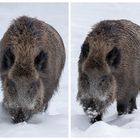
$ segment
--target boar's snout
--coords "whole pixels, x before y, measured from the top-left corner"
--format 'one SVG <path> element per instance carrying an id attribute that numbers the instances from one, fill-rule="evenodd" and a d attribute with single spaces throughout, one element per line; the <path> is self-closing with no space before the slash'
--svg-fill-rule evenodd
<path id="1" fill-rule="evenodd" d="M 12 109 L 11 108 L 10 113 L 12 117 L 12 121 L 15 123 L 18 123 L 26 121 L 30 118 L 31 114 L 30 111 L 22 108 L 18 108 L 16 109 Z"/>
<path id="2" fill-rule="evenodd" d="M 42 98 L 41 98 L 43 95 L 43 90 L 40 90 L 40 81 L 38 80 L 28 80 L 28 81 L 24 79 L 24 80 L 22 79 L 17 81 L 14 79 L 7 79 L 6 84 L 5 96 L 4 100 L 4 104 L 3 104 L 5 108 L 9 113 L 11 116 L 14 123 L 18 123 L 20 122 L 27 121 L 38 109 L 42 104 Z"/>

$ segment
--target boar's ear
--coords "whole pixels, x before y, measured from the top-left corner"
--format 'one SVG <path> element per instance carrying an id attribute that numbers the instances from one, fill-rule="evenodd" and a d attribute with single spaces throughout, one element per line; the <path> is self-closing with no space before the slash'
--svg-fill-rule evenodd
<path id="1" fill-rule="evenodd" d="M 107 54 L 106 59 L 107 63 L 111 66 L 115 67 L 116 68 L 120 62 L 121 57 L 120 50 L 116 47 L 115 47 Z"/>
<path id="2" fill-rule="evenodd" d="M 2 62 L 1 66 L 2 64 L 2 69 L 5 70 L 9 69 L 13 64 L 14 62 L 15 57 L 10 48 L 8 48 L 4 51 L 3 60 L 2 58 Z"/>
<path id="3" fill-rule="evenodd" d="M 86 58 L 88 56 L 89 50 L 89 43 L 85 43 L 82 45 L 81 52 L 83 57 Z"/>
<path id="4" fill-rule="evenodd" d="M 42 51 L 41 51 L 37 57 L 35 59 L 35 66 L 37 70 L 42 71 L 46 68 L 47 63 L 47 59 L 48 57 L 46 52 Z"/>
<path id="5" fill-rule="evenodd" d="M 89 43 L 84 43 L 81 48 L 80 59 L 79 58 L 79 63 L 81 63 L 87 58 L 89 51 Z"/>

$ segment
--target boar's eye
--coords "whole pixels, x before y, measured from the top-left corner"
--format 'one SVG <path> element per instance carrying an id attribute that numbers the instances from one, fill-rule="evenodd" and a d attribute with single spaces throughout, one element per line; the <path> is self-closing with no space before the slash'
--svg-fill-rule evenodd
<path id="1" fill-rule="evenodd" d="M 47 53 L 46 53 L 43 51 L 41 51 L 37 57 L 35 59 L 35 66 L 37 70 L 42 71 L 46 68 L 47 62 Z"/>
<path id="2" fill-rule="evenodd" d="M 16 85 L 14 81 L 10 79 L 7 81 L 8 90 L 10 94 L 11 95 L 15 95 L 16 91 L 17 93 L 16 86 Z"/>
<path id="3" fill-rule="evenodd" d="M 89 51 L 89 43 L 84 43 L 81 48 L 80 59 L 79 58 L 79 63 L 81 63 L 87 58 Z"/>
<path id="4" fill-rule="evenodd" d="M 2 61 L 2 69 L 6 70 L 10 68 L 13 64 L 15 59 L 15 57 L 10 48 L 7 48 L 4 53 Z"/>
<path id="5" fill-rule="evenodd" d="M 99 82 L 99 86 L 101 86 L 106 85 L 107 87 L 108 82 L 111 82 L 111 77 L 107 75 L 103 75 L 103 77 L 102 75 L 99 81 L 101 82 Z"/>

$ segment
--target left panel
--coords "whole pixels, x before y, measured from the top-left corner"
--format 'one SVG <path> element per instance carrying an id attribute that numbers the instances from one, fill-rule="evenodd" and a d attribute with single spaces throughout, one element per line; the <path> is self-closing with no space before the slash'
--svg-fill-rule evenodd
<path id="1" fill-rule="evenodd" d="M 0 41 L 0 76 L 1 74 L 0 84 L 1 88 L 0 93 L 0 137 L 68 137 L 68 63 L 67 59 L 68 43 L 68 3 L 0 3 Z"/>

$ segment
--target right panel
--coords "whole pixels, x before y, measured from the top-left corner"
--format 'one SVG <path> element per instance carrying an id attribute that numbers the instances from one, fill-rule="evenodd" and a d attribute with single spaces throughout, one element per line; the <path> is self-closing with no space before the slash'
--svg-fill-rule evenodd
<path id="1" fill-rule="evenodd" d="M 71 45 L 71 70 L 72 74 L 71 83 L 71 100 L 72 108 L 71 110 L 72 136 L 75 137 L 133 137 L 140 136 L 139 129 L 140 131 L 140 112 L 139 108 L 140 104 L 140 98 L 138 95 L 140 79 L 140 26 L 140 20 L 139 16 L 140 12 L 140 3 L 71 3 L 71 36 L 72 40 Z"/>

